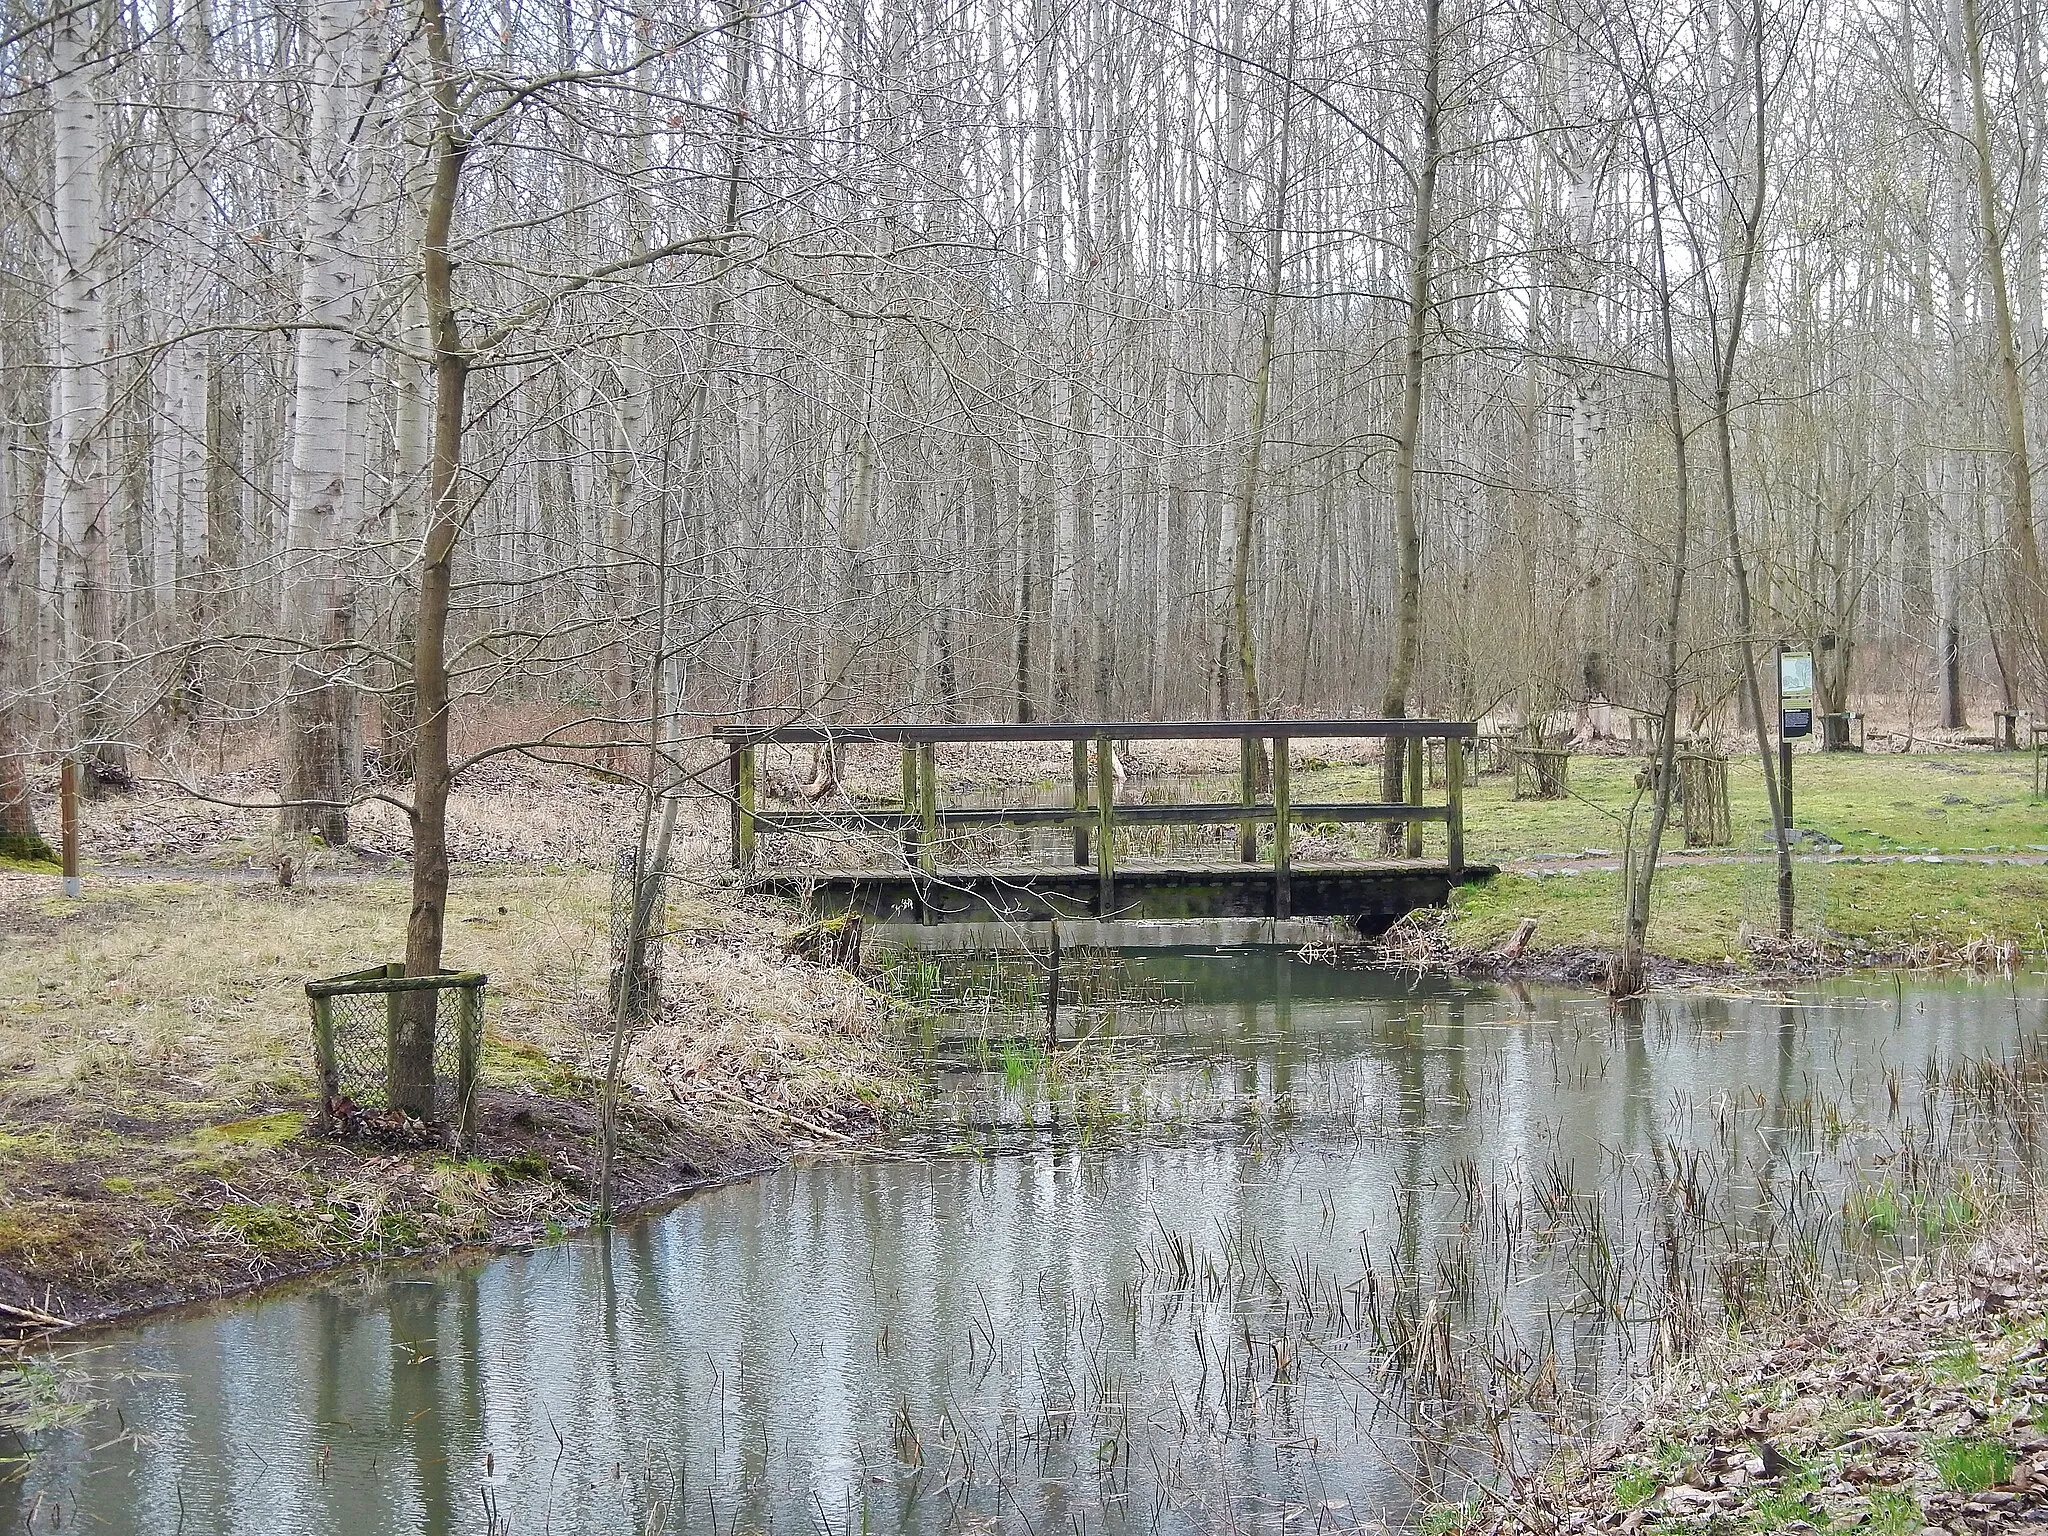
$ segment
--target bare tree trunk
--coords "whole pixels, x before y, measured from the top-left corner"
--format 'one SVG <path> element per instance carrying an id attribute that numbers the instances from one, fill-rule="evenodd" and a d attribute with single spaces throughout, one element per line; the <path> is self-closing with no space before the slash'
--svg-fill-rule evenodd
<path id="1" fill-rule="evenodd" d="M 2008 477 L 2005 526 L 2008 589 L 2013 619 L 2022 624 L 2019 649 L 2036 692 L 2048 686 L 2048 596 L 2034 522 L 2031 458 L 2028 444 L 2024 386 L 2006 262 L 2005 240 L 1992 152 L 1978 0 L 1959 0 L 1966 70 L 1970 92 L 1972 145 L 1981 227 L 1986 284 L 1991 302 L 1997 387 Z"/>
<path id="2" fill-rule="evenodd" d="M 1629 840 L 1623 946 L 1610 979 L 1610 991 L 1618 998 L 1641 992 L 1646 974 L 1646 944 L 1652 891 L 1660 848 L 1676 787 L 1675 754 L 1680 687 L 1680 628 L 1685 587 L 1690 511 L 1690 481 L 1674 332 L 1673 301 L 1667 264 L 1659 175 L 1641 119 L 1635 124 L 1651 212 L 1655 289 L 1666 396 L 1666 417 L 1673 448 L 1676 523 L 1670 547 L 1671 567 L 1663 616 L 1660 673 L 1662 727 L 1654 778 L 1650 824 L 1641 847 Z"/>
<path id="3" fill-rule="evenodd" d="M 1285 278 L 1285 240 L 1291 160 L 1295 10 L 1290 3 L 1286 62 L 1282 77 L 1276 170 L 1271 184 L 1266 247 L 1266 278 L 1259 319 L 1259 351 L 1250 404 L 1247 449 L 1238 489 L 1231 585 L 1236 648 L 1245 719 L 1256 720 L 1264 717 L 1257 656 L 1257 640 L 1250 597 L 1263 463 L 1266 446 L 1279 301 Z M 1254 742 L 1253 793 L 1264 793 L 1271 772 L 1264 740 Z"/>
<path id="4" fill-rule="evenodd" d="M 100 10 L 92 5 L 62 11 L 55 23 L 51 90 L 54 248 L 55 417 L 52 440 L 57 500 L 57 557 L 69 731 L 86 766 L 88 790 L 128 783 L 127 752 L 112 693 L 117 670 L 110 592 L 109 507 L 113 492 L 106 460 L 108 389 L 106 366 L 112 343 L 105 315 L 101 175 L 104 152 L 104 41 L 93 34 Z"/>
<path id="5" fill-rule="evenodd" d="M 351 331 L 358 322 L 361 260 L 350 239 L 359 197 L 356 147 L 358 106 L 356 29 L 362 21 L 355 0 L 320 0 L 312 18 L 310 111 L 307 125 L 300 308 L 302 327 L 294 336 L 294 401 L 282 624 L 295 650 L 287 659 L 282 727 L 283 786 L 279 829 L 288 835 L 313 834 L 332 847 L 348 841 L 348 801 L 356 774 L 347 749 L 357 735 L 344 715 L 356 707 L 355 691 L 339 677 L 354 639 L 355 595 L 347 564 L 351 401 L 358 357 Z"/>
<path id="6" fill-rule="evenodd" d="M 1406 287 L 1407 310 L 1401 402 L 1394 446 L 1393 496 L 1397 553 L 1396 622 L 1393 663 L 1382 694 L 1380 712 L 1387 719 L 1406 716 L 1419 651 L 1421 595 L 1421 538 L 1415 491 L 1416 462 L 1422 434 L 1427 355 L 1427 325 L 1432 301 L 1436 235 L 1434 202 L 1441 155 L 1442 0 L 1423 0 L 1421 123 L 1421 161 L 1416 169 Z M 1388 804 L 1403 801 L 1404 755 L 1390 740 L 1383 762 L 1382 797 Z M 1386 830 L 1388 851 L 1395 851 L 1406 830 L 1400 823 L 1389 823 Z"/>
<path id="7" fill-rule="evenodd" d="M 1762 59 L 1762 9 L 1756 0 L 1751 0 L 1746 59 L 1752 184 L 1749 199 L 1735 218 L 1723 217 L 1721 225 L 1740 241 L 1729 298 L 1729 316 L 1724 339 L 1719 323 L 1713 324 L 1715 440 L 1723 531 L 1736 599 L 1736 625 L 1743 685 L 1766 788 L 1777 868 L 1777 908 L 1779 937 L 1790 938 L 1794 923 L 1794 889 L 1788 825 L 1775 752 L 1768 732 L 1753 631 L 1755 610 L 1738 517 L 1732 418 L 1732 394 L 1766 207 L 1766 76 Z"/>
<path id="8" fill-rule="evenodd" d="M 0 859 L 49 860 L 54 856 L 35 825 L 27 781 L 28 754 L 23 750 L 16 712 L 7 699 L 5 676 L 0 676 Z"/>
<path id="9" fill-rule="evenodd" d="M 469 362 L 453 297 L 451 247 L 453 221 L 469 141 L 461 121 L 452 45 L 443 0 L 420 0 L 431 75 L 430 179 L 423 231 L 422 287 L 433 359 L 433 403 L 426 531 L 420 566 L 413 660 L 419 714 L 414 761 L 412 897 L 405 960 L 407 976 L 427 976 L 441 970 L 450 873 L 446 837 L 447 806 L 452 785 L 450 748 L 451 702 L 446 650 L 454 565 L 461 527 L 461 477 L 465 400 Z M 406 992 L 391 1062 L 391 1107 L 427 1120 L 434 1111 L 435 991 Z"/>

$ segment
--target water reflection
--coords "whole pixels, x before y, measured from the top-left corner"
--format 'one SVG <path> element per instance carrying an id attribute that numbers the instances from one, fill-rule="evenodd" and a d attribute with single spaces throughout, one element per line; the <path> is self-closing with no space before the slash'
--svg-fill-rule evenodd
<path id="1" fill-rule="evenodd" d="M 1804 1249 L 1814 1274 L 1834 1262 L 1843 1189 L 1906 1134 L 1947 1134 L 1954 1116 L 1927 1089 L 1943 1063 L 2008 1052 L 2043 1019 L 2040 994 L 1959 985 L 1834 987 L 1783 998 L 1666 997 L 1620 1013 L 1571 992 L 1400 980 L 1265 957 L 1188 956 L 1148 961 L 1184 1001 L 1144 1017 L 1146 1040 L 1086 1079 L 991 1069 L 987 1044 L 941 1028 L 927 1151 L 973 1140 L 975 1152 L 820 1162 L 707 1195 L 615 1234 L 429 1273 L 367 1277 L 153 1323 L 63 1357 L 97 1407 L 85 1421 L 45 1436 L 26 1472 L 0 1489 L 0 1525 L 33 1531 L 1261 1531 L 1393 1524 L 1555 1424 L 1601 1408 L 1670 1331 L 1696 1325 L 1728 1297 L 1714 1277 Z"/>

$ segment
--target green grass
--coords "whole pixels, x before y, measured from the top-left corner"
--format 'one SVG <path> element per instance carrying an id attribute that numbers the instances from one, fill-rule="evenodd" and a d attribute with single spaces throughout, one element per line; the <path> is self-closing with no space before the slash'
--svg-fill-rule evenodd
<path id="1" fill-rule="evenodd" d="M 1920 1504 L 1906 1493 L 1894 1488 L 1873 1488 L 1868 1495 L 1868 1514 L 1859 1528 L 1873 1536 L 1912 1536 L 1924 1526 L 1925 1516 Z"/>
<path id="2" fill-rule="evenodd" d="M 1652 1470 L 1640 1469 L 1618 1476 L 1613 1483 L 1613 1493 L 1616 1504 L 1624 1510 L 1637 1508 L 1657 1496 L 1663 1485 L 1661 1480 Z"/>
<path id="3" fill-rule="evenodd" d="M 1855 853 L 2048 853 L 2048 805 L 2031 799 L 2031 761 L 2026 754 L 1968 752 L 1932 754 L 1797 753 L 1793 772 L 1795 825 Z M 1466 854 L 1473 861 L 1496 863 L 1620 853 L 1643 759 L 1575 756 L 1569 764 L 1571 799 L 1515 802 L 1509 778 L 1490 774 L 1468 783 L 1465 796 Z M 1769 841 L 1769 819 L 1760 765 L 1752 755 L 1732 757 L 1728 770 L 1734 847 L 1760 849 Z M 1377 767 L 1345 766 L 1299 773 L 1294 792 L 1297 800 L 1378 798 Z"/>
<path id="4" fill-rule="evenodd" d="M 2013 1472 L 2014 1458 L 2011 1449 L 2000 1441 L 1955 1435 L 1935 1441 L 1929 1448 L 1929 1458 L 1946 1487 L 1964 1493 L 1979 1492 L 2006 1482 Z"/>
<path id="5" fill-rule="evenodd" d="M 1423 1511 L 1417 1523 L 1418 1536 L 1455 1536 L 1475 1525 L 1480 1512 L 1476 1500 L 1460 1503 L 1436 1503 Z"/>
<path id="6" fill-rule="evenodd" d="M 1956 864 L 1802 864 L 1795 873 L 1800 933 L 1812 937 L 1820 928 L 1840 939 L 1891 949 L 1933 942 L 1959 946 L 1981 938 L 2018 942 L 2032 952 L 2043 947 L 2042 915 L 2048 912 L 2048 866 Z M 1612 947 L 1620 938 L 1624 891 L 1620 874 L 1613 870 L 1542 876 L 1505 874 L 1454 893 L 1450 938 L 1464 946 L 1491 948 L 1507 941 L 1524 915 L 1539 919 L 1533 949 L 1561 946 Z M 1653 891 L 1649 946 L 1654 952 L 1677 960 L 1706 963 L 1741 959 L 1740 930 L 1745 923 L 1759 934 L 1774 931 L 1775 905 L 1769 865 L 1680 864 L 1662 866 Z"/>

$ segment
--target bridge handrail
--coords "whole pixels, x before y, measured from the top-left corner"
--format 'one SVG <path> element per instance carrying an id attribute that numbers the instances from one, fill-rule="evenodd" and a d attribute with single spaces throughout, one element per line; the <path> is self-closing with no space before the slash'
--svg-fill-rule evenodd
<path id="1" fill-rule="evenodd" d="M 1107 736 L 1114 740 L 1253 740 L 1274 738 L 1473 738 L 1477 732 L 1477 722 L 1413 718 L 1371 718 L 1346 720 L 1267 719 L 1244 721 L 1110 721 L 1014 724 L 944 724 L 916 723 L 795 724 L 767 727 L 729 724 L 712 734 L 727 746 L 820 745 L 835 743 L 958 744 L 1075 742 Z"/>
<path id="2" fill-rule="evenodd" d="M 1127 722 L 1123 721 L 1017 725 L 874 724 L 834 726 L 728 727 L 715 734 L 729 749 L 732 777 L 732 863 L 749 878 L 761 832 L 825 835 L 848 830 L 899 836 L 906 865 L 935 880 L 942 825 L 1066 827 L 1074 833 L 1074 864 L 1098 870 L 1100 910 L 1109 914 L 1115 877 L 1115 836 L 1117 825 L 1186 826 L 1238 825 L 1242 863 L 1256 863 L 1256 829 L 1271 826 L 1275 916 L 1289 914 L 1293 826 L 1323 822 L 1384 822 L 1399 826 L 1409 858 L 1421 858 L 1422 822 L 1446 825 L 1449 869 L 1454 879 L 1464 868 L 1462 818 L 1465 741 L 1476 737 L 1476 722 L 1419 719 Z M 759 748 L 767 746 L 835 743 L 895 744 L 902 750 L 900 807 L 771 812 L 758 807 Z M 1072 750 L 1072 801 L 1067 807 L 993 807 L 941 812 L 938 802 L 936 748 L 943 743 L 1069 742 Z M 1239 801 L 1169 805 L 1123 802 L 1116 799 L 1113 742 L 1162 739 L 1239 741 Z M 1381 738 L 1404 743 L 1404 801 L 1292 803 L 1290 744 L 1301 738 Z M 1442 804 L 1422 803 L 1425 742 L 1444 740 L 1445 798 Z M 1262 793 L 1257 769 L 1260 741 L 1274 749 Z"/>

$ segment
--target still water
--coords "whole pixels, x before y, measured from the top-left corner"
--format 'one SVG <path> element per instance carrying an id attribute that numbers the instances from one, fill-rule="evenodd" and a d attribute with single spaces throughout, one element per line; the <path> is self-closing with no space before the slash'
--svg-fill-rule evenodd
<path id="1" fill-rule="evenodd" d="M 0 1488 L 0 1529 L 132 1532 L 1268 1532 L 1391 1527 L 1627 1404 L 1658 1352 L 1792 1287 L 1818 1291 L 1931 1235 L 2031 1159 L 2033 1123 L 1975 1062 L 2019 1060 L 2048 1020 L 2039 982 L 1838 983 L 1780 995 L 1665 995 L 1628 1014 L 1571 991 L 1397 978 L 1268 955 L 1147 957 L 1106 988 L 1117 1009 L 1067 1008 L 1062 1030 L 1090 1038 L 1048 1054 L 1025 1020 L 963 1007 L 921 1042 L 932 1066 L 929 1118 L 879 1153 L 804 1162 L 600 1236 L 447 1268 L 364 1276 L 178 1315 L 77 1344 L 55 1358 L 90 1412 L 37 1440 L 33 1461 Z"/>

